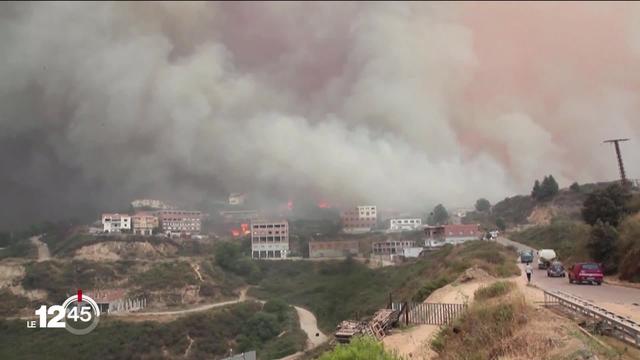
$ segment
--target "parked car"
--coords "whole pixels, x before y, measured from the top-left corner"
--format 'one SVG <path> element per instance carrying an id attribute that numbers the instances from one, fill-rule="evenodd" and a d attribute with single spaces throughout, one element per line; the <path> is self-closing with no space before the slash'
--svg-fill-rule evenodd
<path id="1" fill-rule="evenodd" d="M 581 283 L 585 282 L 600 285 L 602 284 L 604 275 L 600 264 L 588 262 L 590 263 L 577 263 L 573 265 L 569 270 L 569 283 Z"/>
<path id="2" fill-rule="evenodd" d="M 566 275 L 564 267 L 561 262 L 553 262 L 549 267 L 547 270 L 547 276 L 550 277 L 565 277 Z"/>

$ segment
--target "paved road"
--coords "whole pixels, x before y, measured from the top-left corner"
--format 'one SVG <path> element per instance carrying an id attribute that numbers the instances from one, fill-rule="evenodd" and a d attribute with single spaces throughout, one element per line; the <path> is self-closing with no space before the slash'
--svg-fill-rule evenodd
<path id="1" fill-rule="evenodd" d="M 43 235 L 37 235 L 39 236 L 34 236 L 30 238 L 30 240 L 33 244 L 37 246 L 38 252 L 38 260 L 36 261 L 40 262 L 45 261 L 50 259 L 51 255 L 47 244 L 41 241 L 40 239 Z"/>
<path id="2" fill-rule="evenodd" d="M 631 288 L 607 284 L 602 284 L 601 286 L 572 284 L 569 283 L 568 278 L 549 278 L 546 274 L 546 270 L 537 270 L 537 257 L 535 257 L 532 266 L 534 270 L 532 276 L 532 283 L 537 286 L 545 290 L 557 290 L 569 293 L 589 301 L 601 304 L 605 303 L 616 304 L 620 304 L 630 306 L 636 306 L 632 304 L 638 304 L 637 309 L 638 314 L 640 314 L 640 289 Z M 504 245 L 512 245 L 519 250 L 534 250 L 534 255 L 536 250 L 525 245 L 500 237 L 497 241 Z"/>

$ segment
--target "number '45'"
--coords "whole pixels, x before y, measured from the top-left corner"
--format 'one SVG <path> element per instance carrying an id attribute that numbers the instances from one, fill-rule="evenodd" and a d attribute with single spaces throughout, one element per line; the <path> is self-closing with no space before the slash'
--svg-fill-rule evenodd
<path id="1" fill-rule="evenodd" d="M 91 315 L 90 308 L 86 307 L 82 307 L 80 311 L 80 314 L 78 316 L 78 308 L 73 306 L 67 315 L 67 319 L 68 318 L 72 319 L 77 322 L 79 320 L 85 322 L 87 322 L 91 320 Z"/>

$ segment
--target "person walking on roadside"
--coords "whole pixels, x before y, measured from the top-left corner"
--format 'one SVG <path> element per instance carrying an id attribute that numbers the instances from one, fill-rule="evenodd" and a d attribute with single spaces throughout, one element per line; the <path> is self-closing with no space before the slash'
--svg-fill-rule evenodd
<path id="1" fill-rule="evenodd" d="M 526 266 L 526 270 L 525 270 L 528 283 L 528 285 L 531 281 L 532 272 L 532 268 L 529 262 L 528 262 Z"/>

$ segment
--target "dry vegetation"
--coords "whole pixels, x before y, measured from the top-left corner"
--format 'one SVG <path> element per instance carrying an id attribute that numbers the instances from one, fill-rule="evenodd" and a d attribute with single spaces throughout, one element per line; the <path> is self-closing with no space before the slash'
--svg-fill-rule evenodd
<path id="1" fill-rule="evenodd" d="M 437 359 L 552 359 L 593 359 L 595 355 L 604 358 L 631 359 L 629 351 L 608 346 L 602 346 L 601 343 L 586 335 L 580 330 L 577 324 L 544 308 L 536 307 L 527 302 L 522 293 L 511 282 L 499 281 L 476 290 L 473 302 L 467 313 L 450 325 L 442 329 L 431 341 L 431 349 L 437 352 Z"/>

